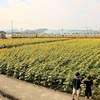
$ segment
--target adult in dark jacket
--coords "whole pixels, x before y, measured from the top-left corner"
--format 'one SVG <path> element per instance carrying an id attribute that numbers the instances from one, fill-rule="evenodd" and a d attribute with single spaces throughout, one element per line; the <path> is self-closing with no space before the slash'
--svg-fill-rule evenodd
<path id="1" fill-rule="evenodd" d="M 77 72 L 76 75 L 75 79 L 74 77 L 72 81 L 73 87 L 72 100 L 76 100 L 74 98 L 75 92 L 77 95 L 77 100 L 81 100 L 79 98 L 80 93 L 80 89 L 81 79 L 78 77 L 80 77 L 80 73 Z"/>

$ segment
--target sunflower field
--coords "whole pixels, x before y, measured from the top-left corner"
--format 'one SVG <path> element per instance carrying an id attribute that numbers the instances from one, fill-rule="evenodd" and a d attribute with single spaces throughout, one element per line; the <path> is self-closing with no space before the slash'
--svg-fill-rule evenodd
<path id="1" fill-rule="evenodd" d="M 40 85 L 51 88 L 66 92 L 72 92 L 72 80 L 75 75 L 76 72 L 79 72 L 82 79 L 82 83 L 86 78 L 86 77 L 90 75 L 92 77 L 94 84 L 92 88 L 93 92 L 94 98 L 96 98 L 95 100 L 99 100 L 98 98 L 100 98 L 100 65 L 100 39 L 78 39 L 52 38 L 42 38 L 38 39 L 29 39 L 31 40 L 25 39 L 20 39 L 12 40 L 6 39 L 6 42 L 1 42 L 5 40 L 0 40 L 0 46 L 3 48 L 0 48 L 0 73 L 3 74 L 10 76 L 12 76 L 18 79 L 33 83 L 39 85 Z M 85 88 L 83 84 L 81 86 L 81 95 L 84 95 L 84 90 Z M 13 45 L 10 49 L 9 46 L 5 48 L 3 45 L 3 44 L 8 45 Z M 20 46 L 21 43 L 23 43 L 24 44 Z M 14 45 L 16 44 L 17 46 Z"/>

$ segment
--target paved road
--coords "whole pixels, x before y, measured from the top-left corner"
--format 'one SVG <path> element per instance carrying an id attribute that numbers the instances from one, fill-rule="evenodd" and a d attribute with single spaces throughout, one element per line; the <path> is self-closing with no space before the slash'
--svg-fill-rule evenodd
<path id="1" fill-rule="evenodd" d="M 19 99 L 20 100 L 72 100 L 72 98 L 70 94 L 68 94 L 61 92 L 50 89 L 49 89 L 39 86 L 26 82 L 13 78 L 5 76 L 6 75 L 1 75 L 0 73 L 0 91 L 2 91 L 7 94 L 14 97 Z M 82 97 L 81 100 L 84 100 Z"/>

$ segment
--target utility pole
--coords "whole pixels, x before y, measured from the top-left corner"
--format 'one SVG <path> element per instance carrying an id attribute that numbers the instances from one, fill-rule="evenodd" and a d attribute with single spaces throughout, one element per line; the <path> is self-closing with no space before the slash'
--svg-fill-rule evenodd
<path id="1" fill-rule="evenodd" d="M 23 32 L 23 28 L 21 28 L 21 32 Z"/>
<path id="2" fill-rule="evenodd" d="M 62 35 L 63 33 L 63 27 L 62 29 Z"/>
<path id="3" fill-rule="evenodd" d="M 88 27 L 86 27 L 87 29 L 87 35 L 88 33 Z"/>
<path id="4" fill-rule="evenodd" d="M 13 33 L 13 21 L 11 21 L 11 25 L 12 35 Z"/>
<path id="5" fill-rule="evenodd" d="M 100 35 L 100 28 L 98 31 L 98 35 Z"/>

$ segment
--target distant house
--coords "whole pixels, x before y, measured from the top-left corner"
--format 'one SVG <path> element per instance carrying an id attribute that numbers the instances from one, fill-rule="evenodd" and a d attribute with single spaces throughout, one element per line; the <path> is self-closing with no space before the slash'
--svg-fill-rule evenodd
<path id="1" fill-rule="evenodd" d="M 6 33 L 4 31 L 0 31 L 0 38 L 4 39 L 5 37 L 6 39 Z"/>

